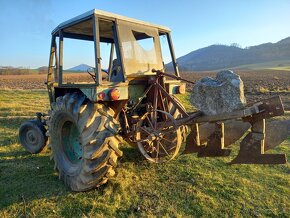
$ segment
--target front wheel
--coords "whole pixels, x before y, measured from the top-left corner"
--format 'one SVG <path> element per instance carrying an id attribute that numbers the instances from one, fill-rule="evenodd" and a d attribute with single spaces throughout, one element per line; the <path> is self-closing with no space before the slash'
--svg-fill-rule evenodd
<path id="1" fill-rule="evenodd" d="M 30 120 L 25 122 L 20 126 L 19 131 L 19 138 L 20 142 L 22 145 L 29 153 L 34 154 L 40 153 L 43 149 L 46 146 L 47 142 L 46 130 L 43 124 L 38 120 Z"/>
<path id="2" fill-rule="evenodd" d="M 57 98 L 56 102 L 52 104 L 52 109 L 50 112 L 50 118 L 47 123 L 48 125 L 48 134 L 50 138 L 50 146 L 52 150 L 52 157 L 55 163 L 55 167 L 59 174 L 59 178 L 69 187 L 74 191 L 85 191 L 99 186 L 107 182 L 110 177 L 114 176 L 117 164 L 117 160 L 123 153 L 118 149 L 122 140 L 118 135 L 119 124 L 113 119 L 114 111 L 102 104 L 94 104 L 88 100 L 82 94 L 72 93 Z"/>

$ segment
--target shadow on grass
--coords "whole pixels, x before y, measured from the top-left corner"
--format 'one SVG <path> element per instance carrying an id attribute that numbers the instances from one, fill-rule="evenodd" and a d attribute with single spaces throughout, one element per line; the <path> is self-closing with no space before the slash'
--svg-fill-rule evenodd
<path id="1" fill-rule="evenodd" d="M 36 200 L 37 204 L 44 204 L 48 201 L 53 205 L 58 203 L 58 201 L 66 201 L 66 203 L 60 206 L 61 210 L 59 212 L 64 216 L 70 217 L 79 214 L 80 217 L 85 212 L 90 211 L 92 205 L 87 203 L 83 203 L 82 198 L 98 196 L 102 196 L 108 184 L 106 184 L 98 188 L 91 190 L 88 192 L 73 192 L 64 185 L 62 181 L 59 181 L 58 174 L 54 169 L 54 163 L 50 159 L 48 153 L 42 153 L 35 155 L 28 154 L 24 151 L 14 151 L 10 152 L 2 153 L 0 157 L 0 210 L 17 206 L 18 208 L 19 216 L 23 216 L 26 212 L 32 208 L 35 200 Z M 54 208 L 42 208 L 43 212 L 50 214 L 54 211 Z M 68 199 L 67 201 L 63 199 Z"/>
<path id="2" fill-rule="evenodd" d="M 138 163 L 146 159 L 142 156 L 137 147 L 129 146 L 131 145 L 127 145 L 122 147 L 121 148 L 121 149 L 123 153 L 123 156 L 118 160 L 122 163 Z"/>
<path id="3" fill-rule="evenodd" d="M 24 157 L 22 156 L 27 156 L 32 155 L 26 151 L 22 150 L 24 151 L 20 150 L 16 150 L 18 151 L 4 152 L 0 152 L 0 159 L 0 163 L 4 161 L 1 160 L 2 158 L 5 159 L 9 159 L 13 157 L 15 157 L 15 158 L 20 156 Z"/>
<path id="4" fill-rule="evenodd" d="M 3 156 L 1 156 L 0 167 L 0 178 L 1 176 L 0 185 L 0 210 L 10 205 L 24 201 L 31 201 L 35 199 L 45 198 L 55 196 L 61 196 L 67 194 L 68 190 L 64 186 L 58 179 L 58 177 L 53 168 L 53 163 L 50 161 L 48 156 L 32 155 L 27 154 L 24 152 L 20 152 L 16 151 L 14 152 L 10 152 Z"/>

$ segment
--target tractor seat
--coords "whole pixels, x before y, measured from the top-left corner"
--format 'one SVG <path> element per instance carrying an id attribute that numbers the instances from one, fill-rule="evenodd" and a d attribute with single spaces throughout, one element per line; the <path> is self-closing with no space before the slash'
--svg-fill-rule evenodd
<path id="1" fill-rule="evenodd" d="M 112 70 L 110 77 L 110 81 L 113 82 L 122 82 L 123 80 L 123 75 L 122 71 L 121 64 L 120 64 L 118 59 L 114 59 L 113 61 Z"/>

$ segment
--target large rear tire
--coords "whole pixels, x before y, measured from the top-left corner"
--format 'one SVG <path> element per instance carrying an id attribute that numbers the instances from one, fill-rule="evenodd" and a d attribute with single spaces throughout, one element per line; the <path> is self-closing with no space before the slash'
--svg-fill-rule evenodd
<path id="1" fill-rule="evenodd" d="M 52 157 L 55 163 L 55 167 L 59 174 L 59 178 L 69 187 L 74 191 L 85 191 L 99 186 L 107 182 L 110 177 L 114 176 L 118 157 L 122 156 L 122 151 L 119 150 L 119 146 L 122 140 L 118 134 L 119 126 L 114 118 L 114 111 L 102 104 L 94 104 L 87 99 L 82 94 L 74 93 L 70 93 L 57 98 L 55 102 L 51 105 L 52 109 L 49 114 L 50 118 L 47 123 L 48 125 L 48 134 L 50 141 L 50 146 L 52 150 Z"/>

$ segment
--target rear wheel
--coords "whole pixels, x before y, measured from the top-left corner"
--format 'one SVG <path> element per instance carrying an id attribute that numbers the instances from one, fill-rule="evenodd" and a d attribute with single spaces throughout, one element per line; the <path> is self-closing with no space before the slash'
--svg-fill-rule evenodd
<path id="1" fill-rule="evenodd" d="M 56 102 L 52 104 L 52 109 L 50 112 L 50 118 L 47 123 L 48 125 L 48 134 L 50 138 L 50 146 L 52 150 L 52 157 L 54 160 L 56 169 L 59 173 L 59 178 L 69 187 L 75 191 L 85 191 L 99 186 L 107 182 L 110 177 L 114 176 L 117 164 L 117 160 L 123 153 L 118 149 L 122 140 L 118 135 L 119 124 L 113 119 L 114 111 L 102 104 L 94 104 L 86 99 L 82 94 L 73 93 L 57 98 Z"/>

